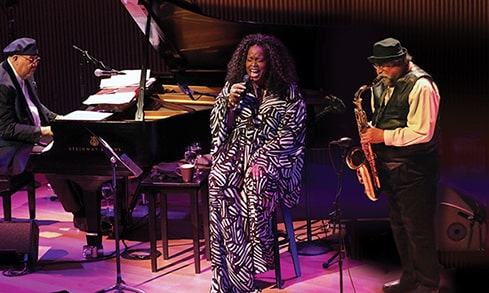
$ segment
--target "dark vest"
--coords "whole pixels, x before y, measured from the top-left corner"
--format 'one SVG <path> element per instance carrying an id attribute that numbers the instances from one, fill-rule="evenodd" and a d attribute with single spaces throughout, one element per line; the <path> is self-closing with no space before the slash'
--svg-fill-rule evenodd
<path id="1" fill-rule="evenodd" d="M 372 122 L 375 127 L 382 129 L 390 130 L 407 126 L 407 118 L 409 111 L 409 102 L 408 104 L 409 95 L 413 88 L 416 82 L 420 78 L 426 78 L 432 81 L 431 76 L 423 70 L 414 64 L 412 64 L 411 69 L 407 74 L 397 80 L 392 95 L 387 104 L 383 107 L 380 106 L 384 100 L 383 94 L 385 91 L 385 86 L 381 83 L 373 88 L 375 110 L 372 116 Z M 433 155 L 433 152 L 437 152 L 438 148 L 438 122 L 434 135 L 430 142 L 403 147 L 387 146 L 384 144 L 373 144 L 372 146 L 374 151 L 381 160 L 386 161 L 402 161 L 410 157 L 415 156 Z"/>

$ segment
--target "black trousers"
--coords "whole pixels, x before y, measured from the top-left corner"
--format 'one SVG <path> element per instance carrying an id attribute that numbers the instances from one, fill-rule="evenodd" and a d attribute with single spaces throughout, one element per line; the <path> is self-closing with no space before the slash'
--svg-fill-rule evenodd
<path id="1" fill-rule="evenodd" d="M 398 162 L 379 162 L 379 174 L 383 190 L 388 200 L 390 224 L 401 262 L 403 272 L 401 277 L 402 281 L 411 282 L 432 288 L 438 288 L 440 277 L 440 268 L 436 248 L 436 240 L 434 222 L 436 206 L 437 185 L 439 176 L 439 162 L 436 156 L 423 156 L 422 158 L 408 159 Z"/>

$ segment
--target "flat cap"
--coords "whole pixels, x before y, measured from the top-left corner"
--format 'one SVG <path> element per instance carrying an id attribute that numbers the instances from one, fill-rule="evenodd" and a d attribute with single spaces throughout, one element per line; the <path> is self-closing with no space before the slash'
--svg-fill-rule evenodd
<path id="1" fill-rule="evenodd" d="M 19 55 L 38 55 L 38 51 L 37 47 L 36 40 L 35 40 L 31 38 L 20 38 L 13 41 L 4 48 L 3 52 L 6 56 Z"/>

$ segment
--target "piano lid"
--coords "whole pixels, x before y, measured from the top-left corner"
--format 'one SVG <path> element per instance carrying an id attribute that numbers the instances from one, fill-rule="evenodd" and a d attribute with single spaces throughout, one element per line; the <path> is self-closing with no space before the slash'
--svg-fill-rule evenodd
<path id="1" fill-rule="evenodd" d="M 203 15 L 198 6 L 184 0 L 153 0 L 151 30 L 149 39 L 151 44 L 158 52 L 172 73 L 199 74 L 219 73 L 220 78 L 213 86 L 222 85 L 227 65 L 237 45 L 245 35 L 252 33 L 263 33 L 274 34 L 284 42 L 294 56 L 297 64 L 297 68 L 302 80 L 307 80 L 316 65 L 314 52 L 303 53 L 309 46 L 303 45 L 314 43 L 318 35 L 318 27 L 286 25 L 273 25 L 261 23 L 227 21 Z M 139 0 L 121 0 L 127 10 L 144 33 L 147 20 L 147 11 L 145 5 L 138 5 Z"/>

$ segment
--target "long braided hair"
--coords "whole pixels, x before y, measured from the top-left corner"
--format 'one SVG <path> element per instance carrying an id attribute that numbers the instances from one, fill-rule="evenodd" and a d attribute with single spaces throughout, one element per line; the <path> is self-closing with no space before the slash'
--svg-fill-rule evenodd
<path id="1" fill-rule="evenodd" d="M 286 46 L 275 36 L 258 33 L 245 36 L 238 45 L 231 58 L 227 66 L 227 71 L 226 80 L 232 84 L 243 81 L 243 77 L 246 73 L 246 60 L 249 47 L 256 45 L 264 49 L 268 63 L 268 70 L 266 73 L 265 88 L 271 93 L 281 96 L 285 95 L 291 84 L 298 85 L 298 76 L 296 71 L 295 62 Z"/>

